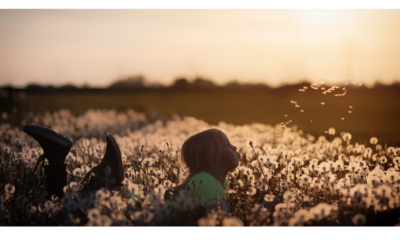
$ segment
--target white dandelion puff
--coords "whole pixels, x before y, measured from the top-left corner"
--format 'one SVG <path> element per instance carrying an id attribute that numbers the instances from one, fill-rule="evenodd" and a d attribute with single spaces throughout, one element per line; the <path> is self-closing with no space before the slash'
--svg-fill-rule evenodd
<path id="1" fill-rule="evenodd" d="M 379 162 L 382 164 L 386 164 L 387 162 L 387 158 L 384 156 L 383 156 L 379 158 Z"/>
<path id="2" fill-rule="evenodd" d="M 370 139 L 370 143 L 374 145 L 378 143 L 378 139 L 375 137 L 371 137 Z"/>
<path id="3" fill-rule="evenodd" d="M 154 159 L 152 158 L 145 158 L 142 162 L 141 164 L 143 168 L 147 168 L 151 167 L 154 163 Z"/>
<path id="4" fill-rule="evenodd" d="M 77 177 L 79 177 L 83 175 L 82 169 L 80 168 L 75 168 L 72 172 L 73 175 Z"/>
<path id="5" fill-rule="evenodd" d="M 5 189 L 6 194 L 13 194 L 15 191 L 15 186 L 9 183 L 7 184 L 6 184 L 4 189 Z"/>
<path id="6" fill-rule="evenodd" d="M 392 188 L 389 186 L 385 184 L 381 185 L 376 189 L 376 194 L 377 194 L 384 197 L 388 197 L 391 192 L 392 192 Z"/>
<path id="7" fill-rule="evenodd" d="M 256 194 L 257 190 L 255 187 L 250 186 L 248 189 L 248 191 L 246 191 L 246 194 L 250 196 L 254 196 Z"/>
<path id="8" fill-rule="evenodd" d="M 366 221 L 366 217 L 362 214 L 359 214 L 355 215 L 352 219 L 353 224 L 357 226 L 360 226 L 365 225 Z"/>
<path id="9" fill-rule="evenodd" d="M 233 216 L 234 217 L 225 218 L 222 222 L 222 226 L 244 226 L 244 224 L 242 220 L 240 218 Z"/>
<path id="10" fill-rule="evenodd" d="M 91 220 L 95 220 L 99 218 L 100 218 L 101 215 L 99 210 L 97 208 L 93 208 L 89 210 L 87 214 L 88 219 Z"/>
<path id="11" fill-rule="evenodd" d="M 344 133 L 342 137 L 344 141 L 349 142 L 351 140 L 352 136 L 350 133 Z"/>

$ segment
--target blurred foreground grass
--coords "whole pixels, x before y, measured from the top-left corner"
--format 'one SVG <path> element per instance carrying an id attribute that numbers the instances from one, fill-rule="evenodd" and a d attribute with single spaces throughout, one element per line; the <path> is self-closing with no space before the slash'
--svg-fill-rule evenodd
<path id="1" fill-rule="evenodd" d="M 249 124 L 258 122 L 273 125 L 291 120 L 290 125 L 296 125 L 300 129 L 317 137 L 332 127 L 336 129 L 336 136 L 343 131 L 350 132 L 353 137 L 352 142 L 367 143 L 372 136 L 376 136 L 383 145 L 400 146 L 400 93 L 388 90 L 365 90 L 350 89 L 345 96 L 335 98 L 334 93 L 324 94 L 319 90 L 309 90 L 302 92 L 291 91 L 235 90 L 151 90 L 116 92 L 77 92 L 65 93 L 61 92 L 47 93 L 28 93 L 25 98 L 16 98 L 14 105 L 18 109 L 9 115 L 7 120 L 1 119 L 1 123 L 8 122 L 19 126 L 21 118 L 31 111 L 35 113 L 43 113 L 47 110 L 51 112 L 61 109 L 69 109 L 74 114 L 80 114 L 89 109 L 115 109 L 119 111 L 130 109 L 148 114 L 155 112 L 159 115 L 168 116 L 174 113 L 189 115 L 215 125 L 221 121 L 237 125 Z M 301 107 L 296 107 L 291 101 L 295 101 Z"/>

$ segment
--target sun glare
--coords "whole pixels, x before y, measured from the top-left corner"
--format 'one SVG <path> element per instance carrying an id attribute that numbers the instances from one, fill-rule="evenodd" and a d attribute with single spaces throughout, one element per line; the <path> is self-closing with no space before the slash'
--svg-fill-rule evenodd
<path id="1" fill-rule="evenodd" d="M 318 25 L 333 24 L 342 23 L 350 20 L 349 19 L 348 11 L 344 10 L 299 10 L 295 15 L 300 19 L 298 20 L 307 24 L 314 24 Z"/>

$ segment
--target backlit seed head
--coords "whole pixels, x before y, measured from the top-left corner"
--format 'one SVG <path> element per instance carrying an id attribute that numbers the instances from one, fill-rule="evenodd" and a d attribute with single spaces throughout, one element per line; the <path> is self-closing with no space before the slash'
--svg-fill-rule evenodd
<path id="1" fill-rule="evenodd" d="M 355 215 L 352 219 L 353 224 L 357 226 L 361 226 L 365 224 L 366 222 L 366 217 L 362 214 L 359 214 Z"/>
<path id="2" fill-rule="evenodd" d="M 15 186 L 9 183 L 7 184 L 6 184 L 4 189 L 5 189 L 6 194 L 13 194 L 15 191 Z"/>

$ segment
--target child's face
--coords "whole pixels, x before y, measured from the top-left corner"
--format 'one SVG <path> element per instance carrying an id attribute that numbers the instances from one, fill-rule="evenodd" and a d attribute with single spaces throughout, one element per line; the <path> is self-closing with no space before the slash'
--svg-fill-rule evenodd
<path id="1" fill-rule="evenodd" d="M 235 169 L 239 164 L 240 155 L 241 154 L 236 151 L 236 147 L 230 144 L 229 140 L 226 135 L 223 132 L 221 137 L 223 144 L 222 142 L 223 147 L 219 154 L 217 158 L 218 160 L 218 165 L 228 171 Z"/>

